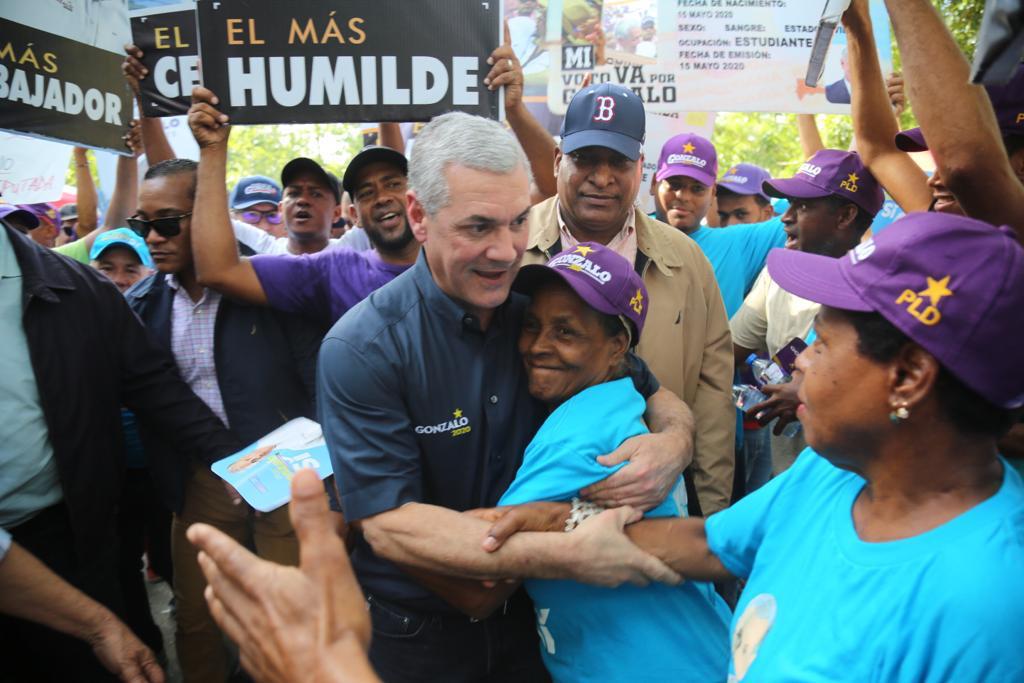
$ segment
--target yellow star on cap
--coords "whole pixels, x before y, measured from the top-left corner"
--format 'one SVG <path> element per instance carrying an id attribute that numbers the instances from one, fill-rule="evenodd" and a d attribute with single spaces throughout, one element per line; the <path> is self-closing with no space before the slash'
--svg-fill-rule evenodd
<path id="1" fill-rule="evenodd" d="M 638 288 L 635 296 L 630 300 L 630 304 L 633 309 L 638 315 L 642 314 L 643 310 L 643 295 L 642 290 Z"/>
<path id="2" fill-rule="evenodd" d="M 848 182 L 855 184 L 859 181 L 859 177 L 857 176 L 855 172 L 851 172 L 848 178 Z"/>
<path id="3" fill-rule="evenodd" d="M 688 154 L 694 153 L 695 147 L 692 143 L 688 142 L 683 146 L 683 151 Z"/>
<path id="4" fill-rule="evenodd" d="M 928 288 L 917 293 L 922 297 L 926 296 L 930 298 L 931 304 L 935 308 L 941 299 L 954 294 L 954 292 L 947 288 L 952 276 L 947 276 L 940 280 L 936 280 L 930 277 L 927 277 Z"/>
<path id="5" fill-rule="evenodd" d="M 595 250 L 593 248 L 581 245 L 577 247 L 574 253 L 582 254 L 582 256 L 586 257 Z"/>
<path id="6" fill-rule="evenodd" d="M 463 416 L 463 411 L 460 410 L 462 409 L 457 409 L 453 412 L 453 416 L 457 419 L 459 419 Z"/>
<path id="7" fill-rule="evenodd" d="M 737 172 L 737 167 L 733 167 L 728 171 L 727 175 L 735 175 Z"/>

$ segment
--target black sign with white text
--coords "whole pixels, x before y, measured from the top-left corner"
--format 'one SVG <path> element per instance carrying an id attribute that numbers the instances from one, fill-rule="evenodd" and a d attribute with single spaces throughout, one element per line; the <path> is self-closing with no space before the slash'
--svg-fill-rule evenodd
<path id="1" fill-rule="evenodd" d="M 107 149 L 123 154 L 127 153 L 122 138 L 132 115 L 130 91 L 121 74 L 122 58 L 112 52 L 14 22 L 0 18 L 0 128 L 12 131 L 95 148 Z"/>
<path id="2" fill-rule="evenodd" d="M 499 94 L 488 90 L 482 81 L 491 68 L 485 61 L 501 39 L 501 16 L 498 0 L 431 0 L 425 3 L 396 0 L 200 0 L 197 5 L 203 84 L 219 96 L 221 108 L 235 124 L 310 122 L 424 121 L 447 111 L 457 110 L 493 118 L 499 118 Z"/>
<path id="3" fill-rule="evenodd" d="M 161 117 L 185 114 L 190 105 L 192 87 L 200 84 L 198 46 L 196 35 L 196 11 L 192 6 L 170 12 L 163 8 L 147 12 L 133 12 L 131 23 L 133 42 L 144 52 L 143 63 L 150 73 L 140 83 L 140 92 L 144 117 Z"/>

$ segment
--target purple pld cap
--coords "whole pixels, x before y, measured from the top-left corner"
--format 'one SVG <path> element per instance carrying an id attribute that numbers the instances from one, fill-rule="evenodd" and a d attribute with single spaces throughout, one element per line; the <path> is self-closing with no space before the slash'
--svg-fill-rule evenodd
<path id="1" fill-rule="evenodd" d="M 874 177 L 864 165 L 857 153 L 827 149 L 816 152 L 809 161 L 803 163 L 793 178 L 769 180 L 763 183 L 763 190 L 771 196 L 790 199 L 814 199 L 833 195 L 849 200 L 873 216 L 878 213 L 884 202 L 884 193 Z"/>
<path id="2" fill-rule="evenodd" d="M 646 117 L 642 101 L 634 92 L 623 86 L 606 83 L 587 87 L 577 92 L 568 106 L 561 130 L 561 151 L 567 154 L 587 146 L 597 146 L 609 148 L 635 161 L 641 157 L 645 137 Z"/>
<path id="3" fill-rule="evenodd" d="M 39 220 L 36 214 L 18 206 L 3 203 L 0 207 L 0 219 L 5 218 L 9 216 L 13 216 L 20 219 L 29 229 L 33 229 L 39 226 Z"/>
<path id="4" fill-rule="evenodd" d="M 995 405 L 1009 409 L 1024 406 L 1024 364 L 1016 362 L 1024 329 L 1024 252 L 1010 227 L 995 228 L 975 219 L 940 213 L 912 213 L 894 222 L 889 228 L 838 259 L 791 250 L 773 249 L 767 260 L 769 274 L 782 288 L 798 296 L 838 309 L 877 312 L 936 358 L 954 376 Z"/>
<path id="5" fill-rule="evenodd" d="M 717 175 L 717 153 L 713 144 L 707 139 L 692 133 L 683 133 L 670 138 L 661 149 L 656 178 L 659 182 L 669 177 L 684 176 L 692 178 L 710 187 L 715 186 Z"/>
<path id="6" fill-rule="evenodd" d="M 900 132 L 896 135 L 895 142 L 898 148 L 907 152 L 918 152 L 927 151 L 928 147 L 923 134 L 920 128 L 915 128 Z"/>
<path id="7" fill-rule="evenodd" d="M 741 163 L 730 168 L 718 181 L 718 187 L 740 195 L 758 195 L 769 201 L 770 199 L 763 189 L 763 183 L 772 177 L 767 170 L 753 164 Z"/>
<path id="8" fill-rule="evenodd" d="M 529 295 L 541 281 L 553 275 L 560 277 L 591 307 L 602 313 L 624 317 L 632 323 L 632 342 L 636 344 L 642 331 L 649 306 L 647 290 L 641 278 L 636 272 L 631 263 L 611 249 L 597 243 L 587 242 L 555 255 L 546 265 L 528 265 L 521 268 L 513 286 L 516 291 Z"/>
<path id="9" fill-rule="evenodd" d="M 1012 77 L 1006 84 L 985 86 L 993 107 L 1000 130 L 1003 135 L 1024 134 L 1024 67 L 1018 66 Z"/>

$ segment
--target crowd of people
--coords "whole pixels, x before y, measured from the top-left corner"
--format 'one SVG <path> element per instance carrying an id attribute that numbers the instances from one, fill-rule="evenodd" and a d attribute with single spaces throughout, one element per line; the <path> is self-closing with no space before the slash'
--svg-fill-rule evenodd
<path id="1" fill-rule="evenodd" d="M 398 124 L 381 124 L 379 141 L 353 155 L 340 177 L 315 159 L 297 155 L 273 178 L 254 174 L 227 186 L 231 123 L 215 93 L 197 86 L 188 117 L 200 158 L 177 159 L 155 118 L 132 123 L 108 207 L 100 219 L 86 151 L 76 149 L 77 205 L 0 205 L 0 306 L 7 351 L 2 358 L 0 453 L 0 681 L 163 681 L 164 640 L 151 615 L 146 575 L 173 586 L 176 656 L 186 683 L 337 681 L 1024 681 L 1017 626 L 1024 617 L 1024 482 L 1024 365 L 1013 361 L 1024 327 L 1024 68 L 1003 87 L 969 85 L 967 63 L 929 0 L 886 0 L 919 128 L 900 132 L 894 107 L 904 104 L 903 80 L 881 73 L 866 0 L 854 0 L 844 17 L 854 140 L 851 150 L 826 149 L 801 121 L 806 160 L 787 178 L 745 162 L 721 169 L 713 142 L 687 132 L 664 142 L 650 187 L 641 187 L 646 118 L 642 101 L 622 85 L 587 85 L 570 102 L 557 141 L 529 114 L 523 101 L 523 71 L 509 38 L 491 54 L 487 87 L 504 89 L 508 125 L 456 112 L 437 117 L 420 130 L 408 158 Z M 290 505 L 258 514 L 209 467 L 298 416 L 317 420 L 327 444 L 334 476 L 295 471 Z M 124 73 L 133 88 L 148 76 L 139 48 L 127 45 Z M 738 410 L 734 387 L 758 381 L 763 400 Z M 887 194 L 907 215 L 888 225 L 879 219 Z M 930 179 L 909 154 L 925 149 L 935 158 Z M 786 371 L 763 383 L 756 358 Z M 652 216 L 636 208 L 641 191 L 654 196 Z M 781 357 L 795 344 L 804 351 L 789 365 Z"/>

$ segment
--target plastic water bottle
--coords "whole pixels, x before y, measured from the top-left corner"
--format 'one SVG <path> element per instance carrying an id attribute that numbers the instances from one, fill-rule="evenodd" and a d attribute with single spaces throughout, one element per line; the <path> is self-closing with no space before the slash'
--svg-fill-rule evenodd
<path id="1" fill-rule="evenodd" d="M 790 381 L 791 377 L 777 364 L 771 360 L 760 358 L 755 354 L 751 354 L 747 359 L 746 362 L 751 368 L 753 375 L 759 387 L 762 387 L 767 384 L 781 384 Z"/>
<path id="2" fill-rule="evenodd" d="M 733 392 L 737 407 L 746 410 L 760 402 L 768 400 L 768 396 L 759 390 L 767 384 L 781 384 L 789 382 L 792 378 L 776 363 L 771 360 L 760 358 L 755 354 L 751 354 L 746 360 L 752 371 L 757 388 L 749 387 L 761 396 L 760 400 L 746 403 L 746 408 L 740 405 L 735 387 Z M 795 420 L 787 424 L 781 433 L 783 437 L 792 438 L 798 435 L 802 429 L 800 422 Z M 764 427 L 774 429 L 777 418 Z M 755 398 L 749 391 L 746 397 Z"/>

